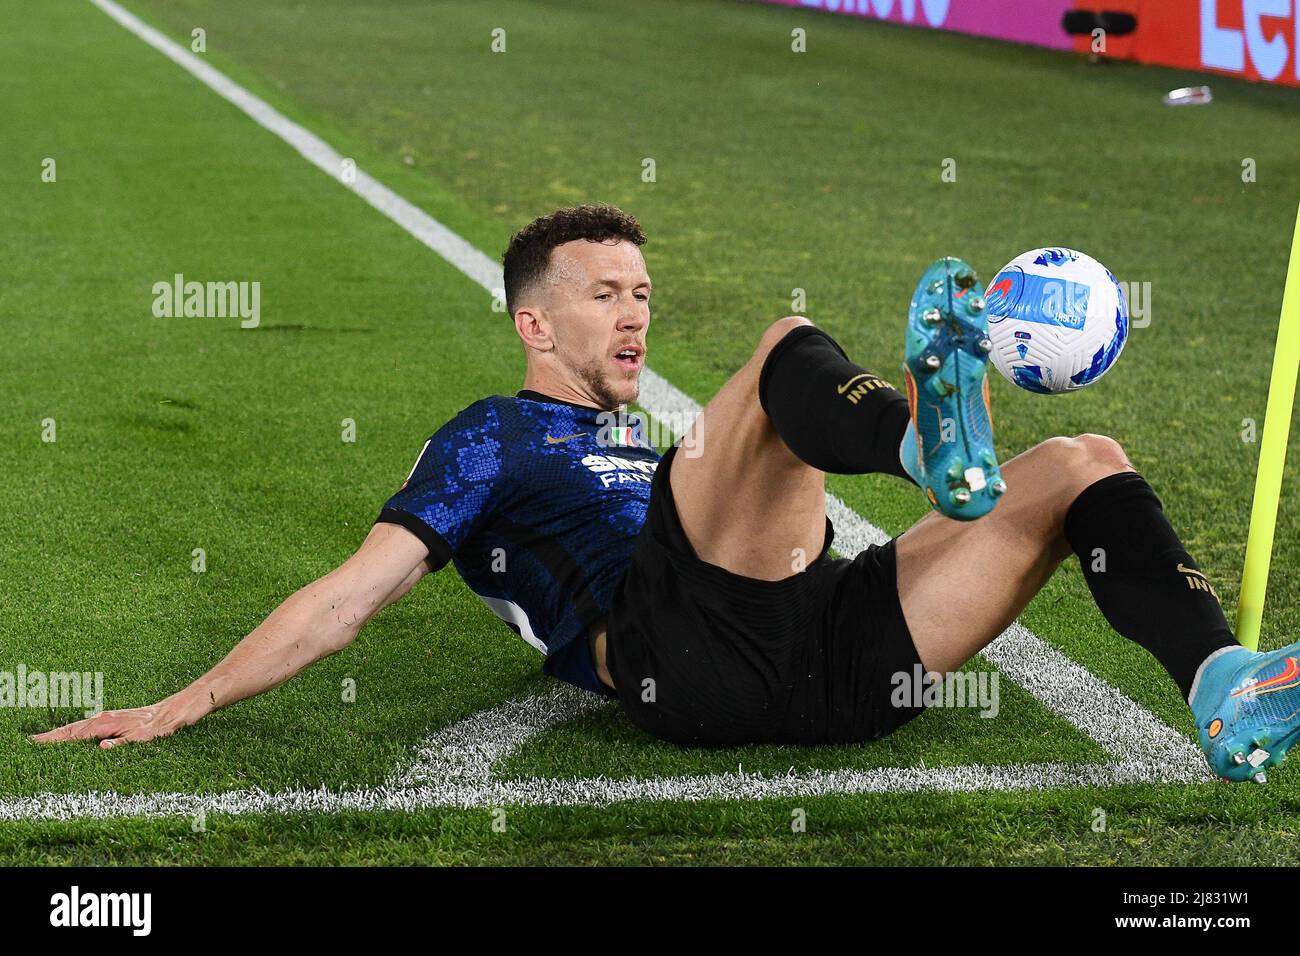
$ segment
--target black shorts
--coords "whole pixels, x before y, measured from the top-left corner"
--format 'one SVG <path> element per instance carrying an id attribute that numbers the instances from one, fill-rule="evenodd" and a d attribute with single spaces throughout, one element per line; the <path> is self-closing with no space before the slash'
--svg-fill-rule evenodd
<path id="1" fill-rule="evenodd" d="M 781 581 L 767 582 L 738 575 L 698 559 L 680 523 L 668 480 L 676 447 L 667 452 L 654 476 L 646 521 L 611 606 L 607 629 L 607 664 L 624 710 L 633 723 L 660 739 L 688 746 L 725 746 L 756 743 L 809 744 L 863 742 L 887 735 L 924 709 L 909 702 L 895 707 L 896 674 L 906 674 L 909 688 L 922 667 L 902 613 L 896 585 L 894 541 L 871 547 L 853 559 L 828 557 L 834 529 L 828 518 L 823 551 L 803 571 Z"/>

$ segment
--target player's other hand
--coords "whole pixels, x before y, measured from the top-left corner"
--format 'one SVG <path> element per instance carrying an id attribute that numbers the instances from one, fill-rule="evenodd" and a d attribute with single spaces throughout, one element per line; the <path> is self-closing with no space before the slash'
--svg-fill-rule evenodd
<path id="1" fill-rule="evenodd" d="M 139 743 L 166 736 L 195 722 L 187 719 L 166 702 L 154 705 L 122 710 L 109 711 L 39 734 L 31 735 L 31 740 L 40 743 L 92 740 L 98 740 L 103 750 L 128 742 Z"/>

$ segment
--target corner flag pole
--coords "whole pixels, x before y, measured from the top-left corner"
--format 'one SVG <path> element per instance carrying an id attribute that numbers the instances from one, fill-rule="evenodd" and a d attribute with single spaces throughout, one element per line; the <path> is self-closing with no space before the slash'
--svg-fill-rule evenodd
<path id="1" fill-rule="evenodd" d="M 1289 262 L 1267 401 L 1238 608 L 1236 635 L 1239 642 L 1252 650 L 1257 650 L 1265 602 L 1272 549 L 1300 359 L 1300 218 L 1298 214 Z"/>

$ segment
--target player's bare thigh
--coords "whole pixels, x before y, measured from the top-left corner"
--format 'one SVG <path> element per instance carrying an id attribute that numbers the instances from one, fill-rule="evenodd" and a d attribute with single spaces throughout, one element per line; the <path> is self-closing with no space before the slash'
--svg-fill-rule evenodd
<path id="1" fill-rule="evenodd" d="M 825 538 L 824 474 L 794 457 L 776 432 L 760 404 L 758 393 L 759 375 L 768 352 L 791 329 L 810 322 L 798 317 L 787 317 L 773 324 L 764 334 L 754 354 L 706 406 L 672 461 L 670 482 L 682 527 L 700 559 L 741 575 L 764 580 L 778 580 L 791 576 L 819 554 Z"/>
<path id="2" fill-rule="evenodd" d="M 992 513 L 976 521 L 963 523 L 932 512 L 901 536 L 897 544 L 898 588 L 904 615 L 925 668 L 942 673 L 956 670 L 1003 631 L 1015 619 L 1071 550 L 1062 533 L 1066 511 L 1082 490 L 1100 478 L 1133 468 L 1118 443 L 1099 435 L 1083 435 L 1075 438 L 1051 438 L 1005 463 L 1002 470 L 1009 489 Z"/>

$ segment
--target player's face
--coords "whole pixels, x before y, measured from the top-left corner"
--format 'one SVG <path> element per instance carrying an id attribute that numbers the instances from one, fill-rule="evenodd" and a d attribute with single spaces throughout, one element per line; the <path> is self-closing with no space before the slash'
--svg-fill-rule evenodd
<path id="1" fill-rule="evenodd" d="M 633 402 L 638 394 L 639 374 L 645 363 L 645 340 L 650 320 L 649 302 L 651 285 L 640 249 L 634 244 L 621 240 L 602 243 L 578 240 L 557 247 L 551 252 L 547 312 L 550 319 L 556 358 L 574 387 L 591 397 L 599 407 L 610 409 Z"/>

